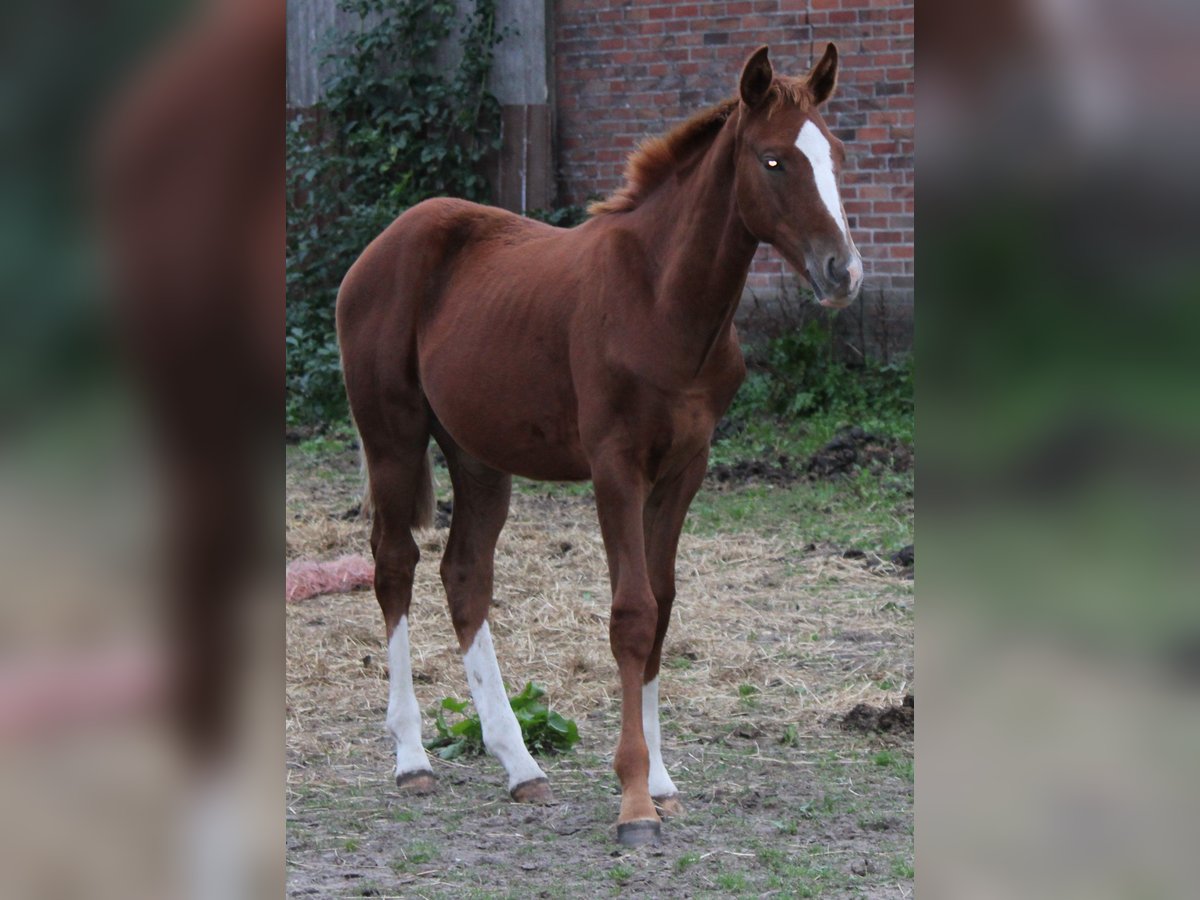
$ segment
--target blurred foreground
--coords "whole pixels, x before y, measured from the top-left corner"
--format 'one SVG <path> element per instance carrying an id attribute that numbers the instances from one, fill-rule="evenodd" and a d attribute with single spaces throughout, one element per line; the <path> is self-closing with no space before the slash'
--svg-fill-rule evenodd
<path id="1" fill-rule="evenodd" d="M 961 4 L 934 0 L 919 4 L 920 323 L 917 431 L 920 447 L 918 678 L 923 709 L 918 741 L 918 882 L 926 897 L 1168 897 L 1194 895 L 1189 869 L 1200 800 L 1192 765 L 1200 752 L 1200 590 L 1198 584 L 1200 433 L 1195 337 L 1200 320 L 1199 159 L 1200 9 L 1195 4 L 1064 1 Z"/>
<path id="2" fill-rule="evenodd" d="M 282 616 L 271 523 L 281 485 L 275 445 L 282 398 L 283 241 L 282 160 L 284 5 L 264 0 L 177 5 L 126 1 L 97 12 L 59 4 L 25 4 L 11 12 L 6 73 L 19 90 L 6 94 L 9 165 L 0 176 L 0 276 L 4 281 L 0 355 L 0 564 L 6 576 L 0 619 L 0 893 L 6 897 L 259 897 L 280 893 Z"/>

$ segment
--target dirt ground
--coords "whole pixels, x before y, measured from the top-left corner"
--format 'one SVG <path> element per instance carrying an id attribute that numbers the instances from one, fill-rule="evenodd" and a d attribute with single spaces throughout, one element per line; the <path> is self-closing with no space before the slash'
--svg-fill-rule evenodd
<path id="1" fill-rule="evenodd" d="M 381 616 L 370 592 L 330 595 L 288 605 L 287 846 L 289 897 L 573 897 L 584 894 L 643 896 L 909 897 L 913 890 L 911 698 L 913 627 L 911 568 L 892 562 L 897 546 L 862 549 L 873 531 L 860 528 L 853 553 L 821 532 L 820 516 L 766 528 L 737 523 L 685 532 L 679 555 L 678 598 L 665 651 L 662 681 L 664 757 L 686 805 L 685 816 L 664 822 L 662 845 L 625 851 L 614 842 L 619 789 L 610 764 L 620 719 L 615 668 L 608 650 L 606 569 L 589 491 L 579 487 L 519 485 L 499 549 L 492 623 L 502 670 L 513 692 L 530 679 L 546 686 L 551 707 L 577 720 L 582 740 L 572 752 L 542 760 L 558 800 L 550 808 L 516 805 L 507 798 L 503 770 L 490 756 L 433 763 L 439 791 L 429 798 L 402 797 L 392 784 L 393 744 L 383 726 L 387 681 Z M 343 448 L 290 448 L 288 458 L 288 558 L 322 559 L 366 551 L 366 525 L 348 517 L 358 495 L 357 455 Z M 415 688 L 422 710 L 467 691 L 436 568 L 445 527 L 424 534 L 411 626 Z M 706 522 L 721 522 L 722 503 L 747 490 L 727 479 L 708 490 Z M 910 503 L 886 515 L 912 526 Z M 804 493 L 812 486 L 800 482 L 765 489 Z"/>

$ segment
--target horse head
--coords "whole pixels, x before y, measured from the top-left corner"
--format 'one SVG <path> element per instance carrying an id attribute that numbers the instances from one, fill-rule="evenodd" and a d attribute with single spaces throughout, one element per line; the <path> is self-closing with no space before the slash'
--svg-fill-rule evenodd
<path id="1" fill-rule="evenodd" d="M 740 78 L 740 106 L 737 129 L 735 188 L 738 209 L 745 227 L 757 240 L 773 245 L 789 264 L 808 280 L 822 306 L 843 308 L 856 298 L 863 280 L 862 260 L 850 234 L 838 187 L 838 172 L 845 159 L 844 145 L 829 131 L 818 110 L 835 88 L 838 64 L 837 48 L 831 43 L 806 78 L 791 78 L 773 73 L 766 46 L 759 48 L 746 63 Z"/>

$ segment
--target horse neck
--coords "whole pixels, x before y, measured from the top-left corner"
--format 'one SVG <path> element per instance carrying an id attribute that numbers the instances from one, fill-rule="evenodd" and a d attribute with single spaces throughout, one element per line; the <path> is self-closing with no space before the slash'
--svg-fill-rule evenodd
<path id="1" fill-rule="evenodd" d="M 658 264 L 655 306 L 665 334 L 671 337 L 663 346 L 674 348 L 693 373 L 701 370 L 719 339 L 729 332 L 758 242 L 743 225 L 735 198 L 734 183 L 736 112 L 685 175 L 667 182 L 646 201 L 643 216 L 639 216 L 647 246 Z"/>

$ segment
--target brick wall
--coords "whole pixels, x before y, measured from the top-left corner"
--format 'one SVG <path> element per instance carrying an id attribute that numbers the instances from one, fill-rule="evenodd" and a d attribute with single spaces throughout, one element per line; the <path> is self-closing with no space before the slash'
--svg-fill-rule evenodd
<path id="1" fill-rule="evenodd" d="M 842 193 L 849 223 L 864 260 L 867 301 L 891 307 L 888 317 L 910 318 L 914 279 L 913 232 L 914 184 L 913 0 L 809 0 L 805 3 L 770 0 L 722 0 L 718 2 L 599 2 L 595 0 L 560 0 L 553 25 L 559 201 L 582 204 L 592 195 L 606 195 L 619 186 L 626 156 L 643 137 L 668 130 L 695 111 L 734 94 L 741 65 L 755 47 L 769 43 L 774 67 L 795 76 L 806 72 L 831 40 L 840 50 L 839 89 L 823 110 L 827 124 L 846 143 L 849 158 L 842 176 Z M 756 261 L 747 287 L 768 297 L 794 284 L 794 277 L 772 249 L 763 247 Z"/>

